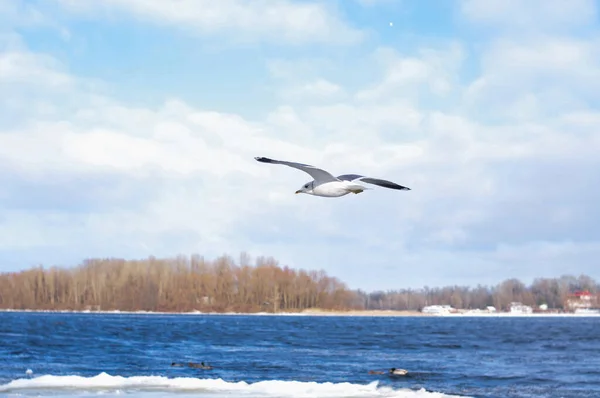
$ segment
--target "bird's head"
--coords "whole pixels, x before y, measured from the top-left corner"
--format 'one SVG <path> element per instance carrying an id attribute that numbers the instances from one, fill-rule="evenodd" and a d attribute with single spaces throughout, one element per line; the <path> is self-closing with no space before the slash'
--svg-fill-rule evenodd
<path id="1" fill-rule="evenodd" d="M 314 181 L 312 181 L 305 184 L 299 189 L 295 192 L 295 194 L 304 193 L 308 194 L 312 194 L 313 189 L 314 185 Z"/>

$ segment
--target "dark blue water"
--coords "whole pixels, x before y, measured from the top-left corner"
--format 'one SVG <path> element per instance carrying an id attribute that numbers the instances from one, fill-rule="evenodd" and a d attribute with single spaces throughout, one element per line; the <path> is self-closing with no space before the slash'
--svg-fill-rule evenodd
<path id="1" fill-rule="evenodd" d="M 600 397 L 600 318 L 588 317 L 353 317 L 119 314 L 0 313 L 0 394 L 27 395 L 28 391 L 6 387 L 13 380 L 48 375 L 58 376 L 73 375 L 92 377 L 104 372 L 112 376 L 162 376 L 168 378 L 222 379 L 227 382 L 289 381 L 331 383 L 345 382 L 366 385 L 378 380 L 378 388 L 391 387 L 394 391 L 417 390 L 478 397 Z M 212 371 L 170 367 L 173 362 L 206 361 L 215 367 Z M 386 370 L 392 367 L 408 369 L 410 373 L 402 378 L 368 374 L 368 370 Z M 53 396 L 52 387 L 34 393 Z M 82 387 L 71 385 L 74 394 Z M 34 371 L 30 377 L 24 375 L 27 369 Z M 63 385 L 60 394 L 67 394 Z"/>

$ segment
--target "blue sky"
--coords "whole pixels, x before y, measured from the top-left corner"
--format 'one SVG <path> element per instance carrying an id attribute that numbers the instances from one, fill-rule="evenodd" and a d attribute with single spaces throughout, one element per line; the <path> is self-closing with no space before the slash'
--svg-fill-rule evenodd
<path id="1" fill-rule="evenodd" d="M 38 264 L 72 266 L 89 257 L 141 257 L 201 253 L 208 258 L 245 251 L 254 256 L 273 256 L 284 265 L 308 269 L 323 269 L 352 287 L 370 290 L 428 286 L 494 284 L 514 276 L 528 283 L 534 278 L 584 273 L 600 279 L 600 172 L 600 33 L 598 1 L 419 1 L 397 0 L 291 1 L 181 0 L 176 7 L 162 0 L 60 0 L 0 1 L 0 272 L 24 269 Z M 405 192 L 378 189 L 333 200 L 293 193 L 311 178 L 297 170 L 254 162 L 254 155 L 314 164 L 338 174 L 357 173 L 389 179 L 413 189 Z"/>

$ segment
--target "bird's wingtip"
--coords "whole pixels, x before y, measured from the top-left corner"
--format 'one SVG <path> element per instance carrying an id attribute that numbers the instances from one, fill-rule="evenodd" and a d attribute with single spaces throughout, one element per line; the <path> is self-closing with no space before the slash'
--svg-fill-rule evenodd
<path id="1" fill-rule="evenodd" d="M 256 157 L 254 157 L 254 159 L 260 162 L 267 163 L 271 163 L 273 162 L 272 159 L 266 157 L 258 156 Z"/>

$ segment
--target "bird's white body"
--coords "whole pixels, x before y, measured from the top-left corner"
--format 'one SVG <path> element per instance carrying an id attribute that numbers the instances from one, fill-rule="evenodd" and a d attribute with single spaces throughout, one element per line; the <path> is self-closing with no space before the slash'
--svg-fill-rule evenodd
<path id="1" fill-rule="evenodd" d="M 320 184 L 315 186 L 311 189 L 304 189 L 296 193 L 305 193 L 311 195 L 323 197 L 340 197 L 348 194 L 353 193 L 357 194 L 363 191 L 369 189 L 364 186 L 346 181 L 334 181 Z"/>

